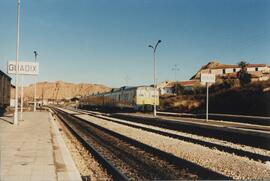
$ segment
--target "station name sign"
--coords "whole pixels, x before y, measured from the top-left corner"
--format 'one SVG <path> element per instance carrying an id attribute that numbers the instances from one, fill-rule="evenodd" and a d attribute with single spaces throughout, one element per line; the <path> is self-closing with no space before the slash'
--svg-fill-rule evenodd
<path id="1" fill-rule="evenodd" d="M 18 70 L 18 74 L 25 75 L 35 75 L 39 74 L 39 63 L 35 62 L 25 62 L 19 61 Z M 8 64 L 8 71 L 6 71 L 10 74 L 16 74 L 16 61 L 9 61 Z"/>
<path id="2" fill-rule="evenodd" d="M 215 74 L 208 74 L 204 73 L 206 74 L 201 74 L 201 82 L 210 83 L 215 83 Z"/>

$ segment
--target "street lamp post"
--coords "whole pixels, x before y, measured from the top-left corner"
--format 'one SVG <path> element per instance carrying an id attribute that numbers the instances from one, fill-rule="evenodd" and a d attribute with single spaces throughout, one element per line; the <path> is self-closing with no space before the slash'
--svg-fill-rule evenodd
<path id="1" fill-rule="evenodd" d="M 34 112 L 36 112 L 36 88 L 37 80 L 37 76 L 35 76 L 35 80 L 34 93 Z M 35 61 L 36 63 L 37 61 L 37 55 L 38 55 L 37 51 L 34 51 Z"/>
<path id="2" fill-rule="evenodd" d="M 175 81 L 175 92 L 177 96 L 177 86 L 178 88 L 176 76 L 176 71 L 179 71 L 179 67 L 178 69 L 176 63 L 172 69 L 174 71 Z"/>
<path id="3" fill-rule="evenodd" d="M 156 61 L 155 59 L 156 55 L 155 55 L 158 44 L 161 43 L 161 39 L 160 41 L 159 39 L 155 46 L 149 45 L 148 47 L 152 48 L 153 50 L 154 67 L 154 117 L 156 117 L 156 109 L 157 101 L 156 103 L 157 98 L 156 91 L 157 86 L 156 83 Z"/>
<path id="4" fill-rule="evenodd" d="M 20 0 L 18 0 L 17 11 L 17 34 L 16 51 L 16 81 L 15 85 L 16 83 L 15 96 L 15 104 L 14 119 L 13 124 L 16 125 L 18 124 L 18 75 L 19 59 L 19 40 L 20 24 Z"/>

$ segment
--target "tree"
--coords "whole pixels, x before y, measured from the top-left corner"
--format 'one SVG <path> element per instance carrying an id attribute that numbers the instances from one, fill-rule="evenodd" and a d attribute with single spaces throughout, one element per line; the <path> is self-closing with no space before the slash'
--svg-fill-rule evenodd
<path id="1" fill-rule="evenodd" d="M 238 65 L 241 69 L 242 70 L 246 70 L 246 69 L 248 65 L 249 64 L 245 61 L 240 61 L 238 64 Z"/>
<path id="2" fill-rule="evenodd" d="M 251 82 L 251 76 L 247 71 L 247 69 L 248 63 L 244 61 L 242 61 L 238 63 L 238 66 L 242 69 L 238 72 L 237 76 L 240 82 L 241 86 L 243 86 Z"/>
<path id="3" fill-rule="evenodd" d="M 176 84 L 174 87 L 174 93 L 176 93 L 176 95 L 179 95 L 184 93 L 185 89 L 185 87 L 179 84 Z"/>

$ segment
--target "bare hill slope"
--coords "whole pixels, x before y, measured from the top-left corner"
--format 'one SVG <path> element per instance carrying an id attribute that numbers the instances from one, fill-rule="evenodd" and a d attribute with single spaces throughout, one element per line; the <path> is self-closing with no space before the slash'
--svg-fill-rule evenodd
<path id="1" fill-rule="evenodd" d="M 85 84 L 83 83 L 79 84 L 67 83 L 62 81 L 58 81 L 56 82 L 38 82 L 37 85 L 37 99 L 53 99 L 57 100 L 64 99 L 70 99 L 74 97 L 100 92 L 106 92 L 111 90 L 112 89 L 108 87 L 103 85 L 95 84 Z M 32 84 L 24 88 L 24 97 L 29 100 L 32 100 L 34 96 L 34 84 Z M 13 89 L 12 94 L 13 99 L 15 94 Z"/>

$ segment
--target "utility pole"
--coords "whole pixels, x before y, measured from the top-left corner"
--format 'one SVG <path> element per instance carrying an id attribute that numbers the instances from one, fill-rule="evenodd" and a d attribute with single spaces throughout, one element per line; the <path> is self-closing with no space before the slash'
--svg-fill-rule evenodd
<path id="1" fill-rule="evenodd" d="M 36 90 L 37 78 L 37 74 L 35 77 L 34 93 L 34 112 L 36 112 Z M 35 60 L 35 64 L 37 62 L 37 58 L 38 54 L 37 51 L 34 51 Z"/>
<path id="2" fill-rule="evenodd" d="M 14 116 L 14 120 L 13 124 L 16 125 L 18 124 L 18 76 L 19 60 L 19 43 L 20 27 L 20 0 L 18 0 L 17 5 L 18 3 L 17 8 L 17 34 L 16 51 L 16 81 L 15 85 L 16 83 L 15 98 L 15 107 Z"/>
<path id="3" fill-rule="evenodd" d="M 153 53 L 154 65 L 154 114 L 153 112 L 154 116 L 155 118 L 156 116 L 156 111 L 157 101 L 157 97 L 156 92 L 157 92 L 156 77 L 156 57 L 155 52 L 156 54 L 156 49 L 159 43 L 161 43 L 161 40 L 158 40 L 158 41 L 155 46 L 155 47 L 151 45 L 147 46 L 153 49 Z"/>
<path id="4" fill-rule="evenodd" d="M 176 76 L 176 71 L 179 71 L 179 67 L 178 69 L 176 63 L 172 69 L 174 72 L 174 74 L 175 78 L 174 76 L 175 80 L 175 92 L 177 96 L 177 91 L 178 87 L 177 89 L 178 85 L 177 83 L 178 83 Z"/>

